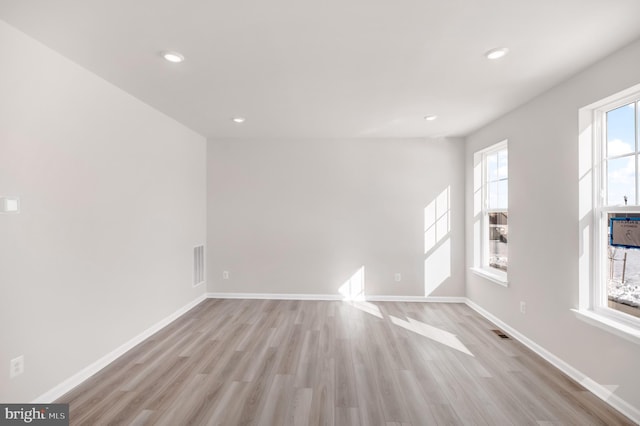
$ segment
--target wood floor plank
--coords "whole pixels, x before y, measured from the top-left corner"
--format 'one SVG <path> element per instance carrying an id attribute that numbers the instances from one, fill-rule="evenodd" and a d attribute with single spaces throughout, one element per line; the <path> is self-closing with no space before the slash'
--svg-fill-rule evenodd
<path id="1" fill-rule="evenodd" d="M 335 360 L 332 358 L 321 356 L 317 366 L 316 376 L 314 382 L 312 399 L 309 425 L 335 425 Z"/>
<path id="2" fill-rule="evenodd" d="M 150 416 L 154 413 L 152 410 L 142 410 L 139 415 L 135 417 L 131 423 L 130 422 L 129 426 L 143 426 L 147 424 L 148 424 L 148 420 Z"/>
<path id="3" fill-rule="evenodd" d="M 293 384 L 295 378 L 291 375 L 276 374 L 267 393 L 264 406 L 258 417 L 257 422 L 258 426 L 284 425 L 291 402 L 293 398 L 294 389 Z"/>
<path id="4" fill-rule="evenodd" d="M 242 414 L 242 403 L 244 400 L 245 391 L 248 386 L 248 383 L 235 381 L 231 383 L 223 394 L 222 397 L 211 414 L 206 416 L 204 421 L 195 424 L 205 424 L 209 426 L 222 426 L 230 424 L 241 424 L 239 420 Z M 173 423 L 174 425 L 181 423 Z"/>
<path id="5" fill-rule="evenodd" d="M 310 388 L 296 388 L 294 394 L 286 421 L 284 425 L 291 426 L 307 425 L 310 424 L 310 417 L 311 405 L 313 394 L 313 390 Z"/>
<path id="6" fill-rule="evenodd" d="M 500 339 L 491 330 L 496 327 L 463 304 L 265 300 L 224 300 L 208 299 L 137 346 L 57 401 L 70 403 L 70 425 L 328 425 L 633 425 L 629 420 L 514 339 Z"/>
<path id="7" fill-rule="evenodd" d="M 355 376 L 358 399 L 358 405 L 359 417 L 363 425 L 376 425 L 385 423 L 385 419 L 381 401 L 382 395 L 379 390 L 374 374 L 367 365 L 361 363 L 355 366 Z"/>

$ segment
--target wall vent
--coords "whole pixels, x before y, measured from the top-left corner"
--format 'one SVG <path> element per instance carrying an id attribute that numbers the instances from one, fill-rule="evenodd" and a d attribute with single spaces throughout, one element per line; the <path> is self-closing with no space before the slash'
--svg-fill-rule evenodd
<path id="1" fill-rule="evenodd" d="M 205 278 L 204 273 L 205 269 L 204 264 L 204 245 L 199 245 L 201 246 L 194 247 L 193 254 L 193 285 L 196 286 L 200 284 L 204 283 Z"/>
<path id="2" fill-rule="evenodd" d="M 497 330 L 491 330 L 496 334 L 501 338 L 504 339 L 509 339 L 509 336 L 508 336 L 503 332 L 501 330 Z"/>

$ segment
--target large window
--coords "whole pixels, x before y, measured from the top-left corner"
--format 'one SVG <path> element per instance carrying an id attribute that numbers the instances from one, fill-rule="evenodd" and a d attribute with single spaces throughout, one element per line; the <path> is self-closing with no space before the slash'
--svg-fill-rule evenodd
<path id="1" fill-rule="evenodd" d="M 640 153 L 638 121 L 640 94 L 607 104 L 596 111 L 596 152 L 599 152 L 601 170 L 596 200 L 598 204 L 596 221 L 598 248 L 597 246 L 596 274 L 593 291 L 593 305 L 596 310 L 605 311 L 614 311 L 614 315 L 640 317 L 640 247 L 636 247 L 637 242 L 630 240 L 629 244 L 619 244 L 612 237 L 611 233 L 613 224 L 622 224 L 631 238 L 636 224 L 640 224 L 639 167 L 639 157 Z"/>
<path id="2" fill-rule="evenodd" d="M 578 318 L 618 336 L 640 344 L 640 167 L 640 84 L 578 109 L 579 136 L 578 141 L 578 216 L 579 230 L 578 267 L 579 285 L 577 309 L 572 309 Z"/>
<path id="3" fill-rule="evenodd" d="M 484 275 L 499 283 L 506 285 L 508 265 L 508 156 L 507 141 L 503 141 L 480 152 L 476 153 L 476 170 L 474 203 L 478 209 L 476 239 L 476 249 L 479 254 L 474 261 L 474 271 Z"/>

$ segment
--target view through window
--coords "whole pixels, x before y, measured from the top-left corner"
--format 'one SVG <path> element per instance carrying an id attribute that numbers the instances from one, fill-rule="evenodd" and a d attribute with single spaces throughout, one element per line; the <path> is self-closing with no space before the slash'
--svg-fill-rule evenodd
<path id="1" fill-rule="evenodd" d="M 506 142 L 498 144 L 493 150 L 484 153 L 485 179 L 485 198 L 486 208 L 484 216 L 486 237 L 485 238 L 487 258 L 486 264 L 490 267 L 506 272 L 508 268 L 508 154 Z"/>
<path id="2" fill-rule="evenodd" d="M 606 258 L 603 272 L 607 275 L 602 279 L 607 286 L 600 291 L 606 296 L 606 307 L 640 318 L 640 252 L 639 248 L 612 245 L 611 236 L 611 219 L 640 219 L 638 172 L 639 151 L 638 142 L 638 100 L 633 101 L 604 111 L 602 127 L 604 163 L 602 185 L 603 200 L 602 217 L 603 222 L 602 227 L 607 230 L 606 247 Z"/>

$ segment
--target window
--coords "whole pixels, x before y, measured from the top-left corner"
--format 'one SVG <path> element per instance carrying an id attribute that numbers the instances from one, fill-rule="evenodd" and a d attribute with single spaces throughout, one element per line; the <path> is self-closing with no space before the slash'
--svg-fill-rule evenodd
<path id="1" fill-rule="evenodd" d="M 639 123 L 640 115 L 640 84 L 579 109 L 579 140 L 578 184 L 579 194 L 578 214 L 579 228 L 579 276 L 578 309 L 572 309 L 578 318 L 627 340 L 640 344 L 640 248 L 640 187 L 639 183 L 640 135 Z"/>
<path id="2" fill-rule="evenodd" d="M 640 229 L 640 201 L 638 179 L 639 168 L 638 164 L 640 151 L 639 142 L 638 115 L 640 94 L 630 98 L 626 98 L 607 104 L 596 110 L 596 152 L 600 152 L 601 171 L 597 198 L 596 221 L 598 247 L 596 249 L 596 276 L 593 292 L 593 305 L 596 310 L 625 319 L 632 317 L 640 318 L 640 250 L 637 246 L 639 242 L 629 241 L 629 244 L 622 244 L 611 237 L 613 226 L 624 226 L 630 237 L 637 225 Z"/>
<path id="3" fill-rule="evenodd" d="M 476 216 L 475 247 L 474 267 L 472 270 L 501 284 L 506 285 L 507 281 L 508 259 L 508 154 L 507 141 L 504 141 L 475 154 L 474 200 Z"/>

